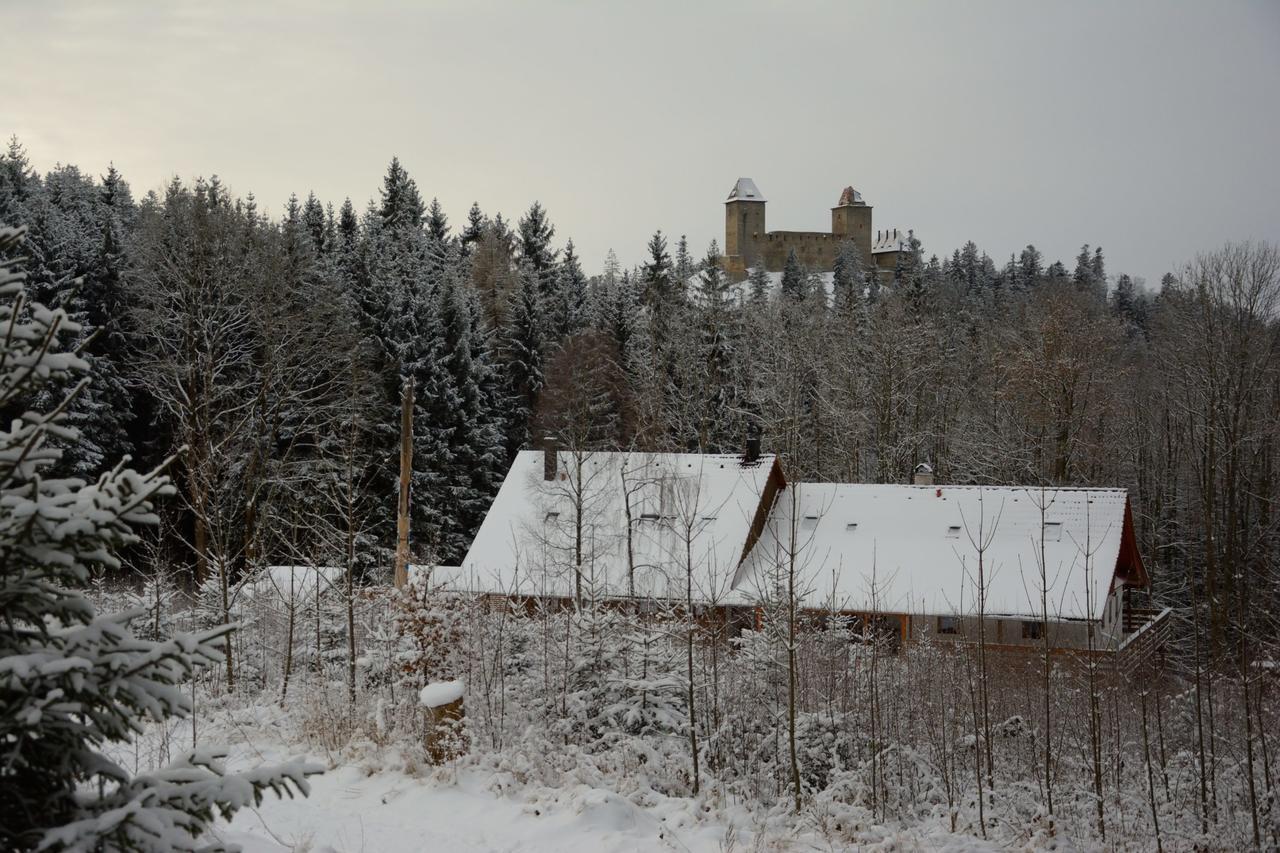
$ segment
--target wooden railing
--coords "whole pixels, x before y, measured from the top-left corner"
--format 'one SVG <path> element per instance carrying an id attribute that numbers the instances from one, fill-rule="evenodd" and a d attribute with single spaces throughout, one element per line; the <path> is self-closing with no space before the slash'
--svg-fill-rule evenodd
<path id="1" fill-rule="evenodd" d="M 1163 611 L 1159 608 L 1135 606 L 1125 606 L 1123 610 L 1122 621 L 1123 630 L 1125 634 L 1131 634 L 1141 629 L 1142 627 L 1160 617 Z"/>
<path id="2" fill-rule="evenodd" d="M 1117 668 L 1126 671 L 1131 670 L 1162 649 L 1169 639 L 1172 623 L 1170 607 L 1160 610 L 1153 608 L 1133 608 L 1125 612 L 1125 630 L 1128 634 L 1117 649 L 1116 660 Z M 1135 624 L 1141 615 L 1147 617 L 1130 632 L 1130 613 L 1134 614 Z"/>

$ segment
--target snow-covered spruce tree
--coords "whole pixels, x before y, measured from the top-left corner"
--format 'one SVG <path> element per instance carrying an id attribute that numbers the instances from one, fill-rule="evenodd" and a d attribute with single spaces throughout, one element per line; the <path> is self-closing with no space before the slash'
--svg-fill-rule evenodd
<path id="1" fill-rule="evenodd" d="M 851 240 L 842 242 L 833 266 L 833 308 L 846 315 L 853 315 L 864 306 L 863 293 L 866 275 L 864 260 L 856 244 Z"/>
<path id="2" fill-rule="evenodd" d="M 0 433 L 0 692 L 0 848 L 8 850 L 219 850 L 201 838 L 216 818 L 260 801 L 266 791 L 308 793 L 307 775 L 319 770 L 299 762 L 229 776 L 218 751 L 195 750 L 165 769 L 133 776 L 103 752 L 108 744 L 126 742 L 142 731 L 145 721 L 182 717 L 192 709 L 180 686 L 195 669 L 217 661 L 229 628 L 224 626 L 159 642 L 137 638 L 130 625 L 143 611 L 100 615 L 80 590 L 88 584 L 91 567 L 115 566 L 112 547 L 135 542 L 134 525 L 155 523 L 150 500 L 173 490 L 157 472 L 142 475 L 119 464 L 92 483 L 41 476 L 59 460 L 48 439 L 74 442 L 77 433 L 63 424 L 71 396 L 48 411 L 28 411 Z M 90 365 L 60 345 L 78 331 L 62 311 L 27 302 L 21 274 L 0 260 L 0 320 L 7 331 L 0 345 L 0 407 L 35 396 L 42 384 L 86 375 Z M 20 243 L 22 232 L 0 227 L 0 258 L 10 257 Z"/>
<path id="3" fill-rule="evenodd" d="M 781 277 L 780 292 L 782 296 L 795 301 L 801 301 L 806 295 L 807 273 L 793 248 L 788 254 Z"/>
<path id="4" fill-rule="evenodd" d="M 542 321 L 534 271 L 527 268 L 521 274 L 519 291 L 512 296 L 505 342 L 507 387 L 510 397 L 506 435 L 508 457 L 514 457 L 515 453 L 530 444 L 529 424 L 544 384 L 542 361 Z"/>

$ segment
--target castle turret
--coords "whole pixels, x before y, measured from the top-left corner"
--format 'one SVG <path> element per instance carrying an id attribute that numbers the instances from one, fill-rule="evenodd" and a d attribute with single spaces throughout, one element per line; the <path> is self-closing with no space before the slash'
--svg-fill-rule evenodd
<path id="1" fill-rule="evenodd" d="M 839 240 L 851 240 L 857 245 L 862 254 L 865 263 L 869 263 L 871 258 L 872 238 L 872 207 L 867 205 L 858 191 L 850 186 L 843 190 L 836 207 L 832 208 L 832 234 Z"/>
<path id="2" fill-rule="evenodd" d="M 755 262 L 758 254 L 756 238 L 763 238 L 766 232 L 765 200 L 751 178 L 740 178 L 731 191 L 725 203 L 725 248 L 724 267 L 731 278 L 738 279 L 745 275 L 745 270 Z"/>

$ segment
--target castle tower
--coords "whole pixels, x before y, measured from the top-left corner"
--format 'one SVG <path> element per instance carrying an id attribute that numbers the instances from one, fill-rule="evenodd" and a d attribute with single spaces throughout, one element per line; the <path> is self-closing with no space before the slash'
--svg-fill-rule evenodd
<path id="1" fill-rule="evenodd" d="M 850 186 L 844 189 L 836 207 L 832 208 L 832 233 L 839 241 L 852 240 L 858 247 L 862 254 L 864 263 L 871 264 L 872 232 L 872 207 L 866 204 L 860 193 Z"/>
<path id="2" fill-rule="evenodd" d="M 756 243 L 757 236 L 763 238 L 766 232 L 765 200 L 751 178 L 740 178 L 730 193 L 725 203 L 725 228 L 724 263 L 726 271 L 732 278 L 737 279 L 745 275 L 746 268 L 754 263 L 758 253 Z"/>

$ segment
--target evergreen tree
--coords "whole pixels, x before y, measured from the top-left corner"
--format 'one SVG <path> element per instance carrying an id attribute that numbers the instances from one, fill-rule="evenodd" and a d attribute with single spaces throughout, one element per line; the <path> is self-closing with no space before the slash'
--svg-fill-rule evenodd
<path id="1" fill-rule="evenodd" d="M 509 319 L 506 337 L 507 379 L 511 402 L 506 430 L 507 452 L 510 459 L 519 449 L 530 446 L 529 424 L 544 383 L 542 368 L 542 321 L 536 275 L 531 268 L 525 268 L 520 277 L 520 285 L 509 311 Z"/>
<path id="2" fill-rule="evenodd" d="M 833 267 L 833 306 L 835 310 L 847 314 L 855 312 L 863 302 L 863 293 L 866 275 L 863 258 L 859 249 L 854 241 L 844 241 L 839 248 Z"/>
<path id="3" fill-rule="evenodd" d="M 310 192 L 302 210 L 302 224 L 311 242 L 314 253 L 318 258 L 330 248 L 326 241 L 326 220 L 324 208 L 313 192 Z"/>
<path id="4" fill-rule="evenodd" d="M 38 190 L 40 183 L 39 179 L 32 168 L 25 150 L 16 135 L 10 137 L 6 151 L 0 155 L 0 221 L 26 224 L 26 208 L 33 194 Z"/>
<path id="5" fill-rule="evenodd" d="M 571 239 L 566 245 L 560 266 L 557 287 L 558 296 L 557 319 L 554 328 L 560 338 L 571 336 L 582 330 L 588 323 L 588 303 L 587 280 L 575 251 L 574 243 Z"/>
<path id="6" fill-rule="evenodd" d="M 923 308 L 926 297 L 926 282 L 921 243 L 915 236 L 913 231 L 909 231 L 906 245 L 898 252 L 894 273 L 894 284 L 905 292 L 909 303 L 917 316 Z"/>
<path id="7" fill-rule="evenodd" d="M 519 253 L 522 262 L 534 278 L 538 295 L 545 306 L 555 290 L 557 253 L 550 248 L 555 231 L 540 203 L 534 202 L 527 213 L 519 221 L 517 230 Z"/>
<path id="8" fill-rule="evenodd" d="M 763 264 L 758 264 L 749 270 L 748 279 L 748 298 L 749 304 L 758 309 L 767 304 L 770 293 L 770 279 L 768 273 Z"/>
<path id="9" fill-rule="evenodd" d="M 700 344 L 697 362 L 700 370 L 705 376 L 705 389 L 698 427 L 698 445 L 705 452 L 723 452 L 737 443 L 737 431 L 734 420 L 727 415 L 735 407 L 736 391 L 733 381 L 734 369 L 734 334 L 732 310 L 727 298 L 728 282 L 721 266 L 718 243 L 714 240 L 709 245 L 698 280 L 700 323 Z"/>
<path id="10" fill-rule="evenodd" d="M 805 298 L 807 272 L 799 260 L 795 250 L 791 248 L 785 261 L 780 284 L 780 293 L 783 298 L 798 302 Z"/>
<path id="11" fill-rule="evenodd" d="M 670 304 L 674 290 L 672 279 L 672 265 L 665 238 L 659 229 L 650 239 L 647 246 L 649 254 L 649 259 L 642 268 L 645 303 L 653 310 L 661 312 Z"/>
<path id="12" fill-rule="evenodd" d="M 1029 289 L 1035 286 L 1043 276 L 1042 255 L 1033 244 L 1028 244 L 1022 251 L 1019 257 L 1018 265 L 1020 281 L 1024 289 Z"/>
<path id="13" fill-rule="evenodd" d="M 320 769 L 298 763 L 229 776 L 218 750 L 193 750 L 162 770 L 133 776 L 111 754 L 136 737 L 148 720 L 166 721 L 191 714 L 192 704 L 182 686 L 195 671 L 220 659 L 230 625 L 154 642 L 141 639 L 131 627 L 139 612 L 101 615 L 83 594 L 92 570 L 119 565 L 111 550 L 138 541 L 133 527 L 155 523 L 150 501 L 173 492 L 164 479 L 115 466 L 92 483 L 42 476 L 59 456 L 46 445 L 52 435 L 75 441 L 63 420 L 63 406 L 32 412 L 0 432 L 0 456 L 7 460 L 0 504 L 0 550 L 4 555 L 0 592 L 5 618 L 0 629 L 0 742 L 5 772 L 0 775 L 0 845 L 6 849 L 159 851 L 209 849 L 200 839 L 218 818 L 259 803 L 266 792 L 307 794 L 306 776 Z M 37 395 L 35 386 L 53 380 L 78 390 L 74 378 L 88 372 L 90 365 L 59 345 L 61 338 L 78 330 L 63 312 L 26 304 L 20 275 L 0 264 L 0 292 L 9 300 L 0 310 L 8 334 L 0 346 L 0 409 Z M 0 259 L 17 250 L 20 232 L 0 228 Z"/>
<path id="14" fill-rule="evenodd" d="M 85 328 L 90 331 L 85 349 L 95 377 L 86 397 L 91 405 L 81 426 L 82 440 L 98 449 L 95 455 L 105 460 L 121 458 L 134 450 L 129 431 L 133 420 L 135 397 L 127 382 L 130 342 L 125 330 L 132 307 L 124 281 L 128 264 L 125 252 L 125 226 L 133 218 L 133 205 L 128 186 L 112 164 L 103 179 L 98 198 L 101 236 L 97 255 L 89 270 L 85 273 L 79 293 Z M 77 473 L 85 474 L 90 470 L 87 460 Z"/>
<path id="15" fill-rule="evenodd" d="M 1137 285 L 1129 275 L 1123 273 L 1117 280 L 1116 287 L 1111 298 L 1112 313 L 1124 324 L 1130 335 L 1141 334 L 1146 335 L 1149 318 L 1149 306 L 1146 294 L 1140 291 Z"/>
<path id="16" fill-rule="evenodd" d="M 421 227 L 425 213 L 425 207 L 415 183 L 401 165 L 397 157 L 393 157 L 388 169 L 381 192 L 381 204 L 378 211 L 380 223 L 384 229 L 394 231 L 400 229 L 417 229 Z"/>
<path id="17" fill-rule="evenodd" d="M 483 214 L 477 202 L 473 202 L 468 214 L 466 226 L 460 236 L 460 240 L 464 255 L 469 255 L 484 235 L 485 221 Z"/>
<path id="18" fill-rule="evenodd" d="M 694 262 L 689 252 L 687 239 L 685 235 L 681 235 L 677 243 L 674 264 L 674 290 L 677 295 L 683 296 L 691 282 L 694 272 Z"/>
<path id="19" fill-rule="evenodd" d="M 640 325 L 640 302 L 630 272 L 623 272 L 615 285 L 605 291 L 603 312 L 599 322 L 600 326 L 612 340 L 617 356 L 619 366 L 630 371 L 635 353 L 636 341 Z"/>
<path id="20" fill-rule="evenodd" d="M 442 243 L 449 239 L 449 232 L 448 219 L 437 199 L 433 197 L 428 209 L 426 223 L 427 233 L 434 239 Z"/>
<path id="21" fill-rule="evenodd" d="M 433 505 L 443 519 L 440 543 L 440 558 L 452 561 L 460 560 L 488 509 L 506 467 L 502 431 L 490 406 L 488 373 L 482 349 L 476 346 L 475 317 L 455 276 L 447 275 L 438 297 L 443 365 L 450 381 L 448 398 L 431 401 L 428 412 L 432 425 L 441 432 L 449 447 L 449 465 L 441 473 L 447 485 L 439 503 Z"/>
<path id="22" fill-rule="evenodd" d="M 1072 278 L 1077 288 L 1085 292 L 1092 291 L 1094 282 L 1092 261 L 1093 257 L 1088 244 L 1084 244 L 1077 256 L 1076 263 Z"/>

